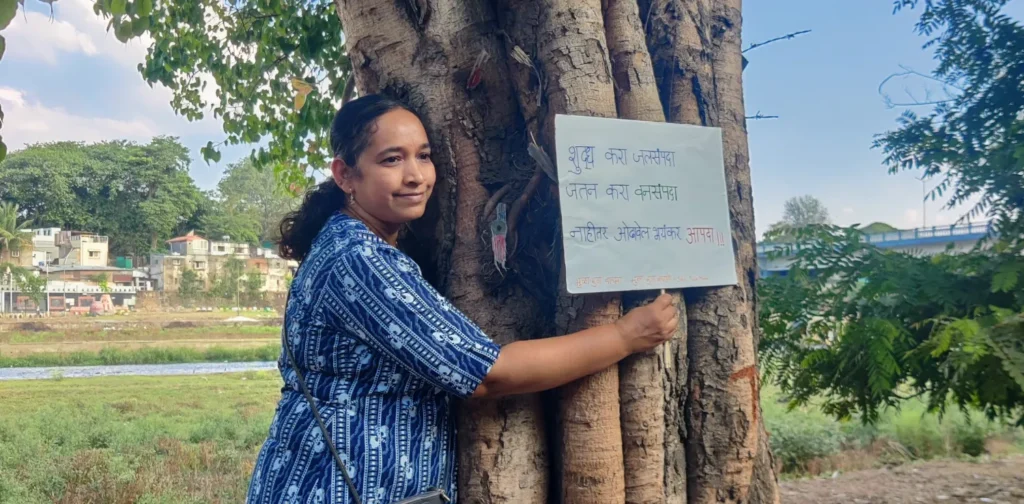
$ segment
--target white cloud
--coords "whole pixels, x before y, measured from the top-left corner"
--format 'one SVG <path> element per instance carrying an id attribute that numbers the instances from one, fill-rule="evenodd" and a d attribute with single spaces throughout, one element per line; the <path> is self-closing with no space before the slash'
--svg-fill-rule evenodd
<path id="1" fill-rule="evenodd" d="M 29 143 L 67 140 L 91 142 L 114 139 L 125 139 L 146 140 L 160 132 L 155 124 L 145 119 L 122 120 L 109 118 L 89 117 L 72 114 L 61 108 L 51 108 L 34 101 L 24 91 L 8 88 L 0 88 L 0 98 L 5 114 L 4 127 L 2 131 L 5 143 L 12 149 L 17 149 Z"/>
<path id="2" fill-rule="evenodd" d="M 193 123 L 175 114 L 170 105 L 173 95 L 171 90 L 158 84 L 150 88 L 135 68 L 143 61 L 152 40 L 147 36 L 122 43 L 106 30 L 108 20 L 94 14 L 92 0 L 63 0 L 55 4 L 54 20 L 46 13 L 20 11 L 5 33 L 11 64 L 22 66 L 26 62 L 47 62 L 46 68 L 26 66 L 27 71 L 38 74 L 39 79 L 66 79 L 62 64 L 76 60 L 97 61 L 101 59 L 113 64 L 114 70 L 104 70 L 116 85 L 116 93 L 90 86 L 82 87 L 58 97 L 40 93 L 33 94 L 26 85 L 0 87 L 0 96 L 7 116 L 1 133 L 9 148 L 16 149 L 27 143 L 62 140 L 92 141 L 119 138 L 145 140 L 155 135 L 206 136 L 215 141 L 223 138 L 221 122 L 209 113 L 204 120 Z M 211 75 L 202 75 L 209 84 L 202 94 L 204 98 L 215 98 L 216 87 Z M 80 112 L 78 105 L 89 103 L 102 104 L 104 113 Z"/>
<path id="3" fill-rule="evenodd" d="M 854 213 L 854 209 L 851 207 L 844 207 L 842 210 L 843 215 L 847 215 L 847 216 L 855 214 Z"/>
<path id="4" fill-rule="evenodd" d="M 7 40 L 8 53 L 4 55 L 14 59 L 41 61 L 51 65 L 58 64 L 58 53 L 80 53 L 90 56 L 97 55 L 98 49 L 92 38 L 68 21 L 60 20 L 50 20 L 49 16 L 35 12 L 20 11 L 3 34 Z"/>

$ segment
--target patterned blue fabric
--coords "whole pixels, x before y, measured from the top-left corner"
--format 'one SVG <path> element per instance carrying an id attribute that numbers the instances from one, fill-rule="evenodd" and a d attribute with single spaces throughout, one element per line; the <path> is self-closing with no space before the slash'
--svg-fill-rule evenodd
<path id="1" fill-rule="evenodd" d="M 328 221 L 296 275 L 286 309 L 284 331 L 320 412 L 365 504 L 388 504 L 439 487 L 455 498 L 456 462 L 453 398 L 469 397 L 495 362 L 500 348 L 422 279 L 419 268 L 411 259 L 373 234 L 358 220 L 339 213 Z M 348 503 L 352 500 L 283 351 L 278 363 L 285 384 L 268 437 L 259 454 L 248 493 L 248 503 Z"/>

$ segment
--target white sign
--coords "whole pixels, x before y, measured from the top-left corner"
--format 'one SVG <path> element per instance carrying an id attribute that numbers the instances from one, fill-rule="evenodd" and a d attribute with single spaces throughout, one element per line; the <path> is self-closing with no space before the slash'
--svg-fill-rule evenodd
<path id="1" fill-rule="evenodd" d="M 728 285 L 737 283 L 725 181 L 721 130 L 717 128 L 588 117 L 559 115 L 554 120 L 567 288 L 572 294 Z"/>

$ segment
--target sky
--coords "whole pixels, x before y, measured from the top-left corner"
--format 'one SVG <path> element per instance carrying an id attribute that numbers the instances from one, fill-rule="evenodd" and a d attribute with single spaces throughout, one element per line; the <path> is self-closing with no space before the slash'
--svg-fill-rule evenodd
<path id="1" fill-rule="evenodd" d="M 917 13 L 910 11 L 892 15 L 892 0 L 747 0 L 744 4 L 744 46 L 807 28 L 811 33 L 746 52 L 750 62 L 744 73 L 745 100 L 748 114 L 776 115 L 780 118 L 748 122 L 755 215 L 759 232 L 781 219 L 786 198 L 808 194 L 823 200 L 835 223 L 842 225 L 880 221 L 902 228 L 952 224 L 964 209 L 943 210 L 941 201 L 927 202 L 922 210 L 922 183 L 911 173 L 890 175 L 882 164 L 882 152 L 870 148 L 874 135 L 896 127 L 895 118 L 905 109 L 888 107 L 878 90 L 880 82 L 904 66 L 926 73 L 934 67 L 931 52 L 921 48 L 925 39 L 912 32 Z M 192 153 L 191 175 L 202 189 L 213 189 L 225 166 L 246 156 L 252 146 L 226 146 L 220 163 L 206 164 L 198 150 L 209 141 L 219 142 L 224 138 L 219 121 L 211 117 L 192 123 L 172 112 L 170 91 L 158 84 L 150 88 L 135 69 L 145 56 L 148 38 L 122 44 L 106 31 L 106 22 L 93 13 L 91 0 L 62 0 L 55 3 L 52 21 L 48 4 L 27 0 L 28 12 L 19 14 L 5 32 L 7 51 L 0 65 L 0 100 L 7 118 L 0 133 L 12 151 L 31 143 L 62 140 L 95 141 L 120 138 L 145 142 L 155 135 L 177 135 Z M 900 99 L 907 88 L 921 98 L 923 82 L 899 81 L 887 88 Z M 1024 18 L 1024 0 L 1010 1 L 1007 12 L 1018 19 Z"/>

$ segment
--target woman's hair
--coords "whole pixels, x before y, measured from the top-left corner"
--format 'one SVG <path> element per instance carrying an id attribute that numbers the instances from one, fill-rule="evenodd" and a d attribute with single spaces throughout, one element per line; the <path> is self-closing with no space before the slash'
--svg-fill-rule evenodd
<path id="1" fill-rule="evenodd" d="M 328 179 L 306 193 L 300 207 L 284 217 L 280 225 L 281 238 L 279 244 L 282 257 L 302 261 L 309 253 L 315 238 L 332 214 L 344 208 L 346 204 L 346 196 L 333 179 Z M 350 169 L 355 170 L 357 160 L 375 132 L 377 119 L 386 113 L 396 109 L 404 109 L 418 115 L 406 105 L 399 101 L 379 95 L 367 95 L 348 102 L 341 107 L 335 116 L 331 126 L 330 139 L 331 147 L 335 157 L 341 159 Z"/>

